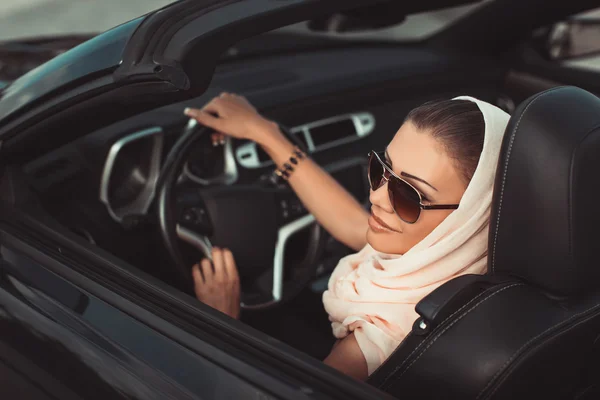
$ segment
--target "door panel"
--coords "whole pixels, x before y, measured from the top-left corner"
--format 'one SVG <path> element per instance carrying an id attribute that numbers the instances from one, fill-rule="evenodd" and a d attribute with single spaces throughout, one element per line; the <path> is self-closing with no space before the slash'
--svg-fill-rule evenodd
<path id="1" fill-rule="evenodd" d="M 261 392 L 237 377 L 217 367 L 213 363 L 194 354 L 133 318 L 54 274 L 22 250 L 9 245 L 2 245 L 2 278 L 0 288 L 0 356 L 1 362 L 34 365 L 38 374 L 48 375 L 51 379 L 83 398 L 114 399 L 118 398 L 145 399 L 242 398 L 249 393 Z M 14 367 L 22 374 L 32 374 L 22 368 Z M 2 232 L 3 244 L 7 243 L 6 232 Z M 263 398 L 271 398 L 265 392 Z M 8 353 L 1 349 L 12 349 Z"/>

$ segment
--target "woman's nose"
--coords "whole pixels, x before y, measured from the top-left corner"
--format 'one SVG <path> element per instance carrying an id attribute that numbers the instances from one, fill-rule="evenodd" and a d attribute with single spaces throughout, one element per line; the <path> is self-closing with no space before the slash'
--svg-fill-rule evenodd
<path id="1" fill-rule="evenodd" d="M 371 189 L 369 199 L 372 204 L 377 206 L 385 211 L 389 212 L 393 212 L 393 210 L 389 199 L 388 190 L 388 181 L 384 180 L 382 184 L 375 190 Z"/>

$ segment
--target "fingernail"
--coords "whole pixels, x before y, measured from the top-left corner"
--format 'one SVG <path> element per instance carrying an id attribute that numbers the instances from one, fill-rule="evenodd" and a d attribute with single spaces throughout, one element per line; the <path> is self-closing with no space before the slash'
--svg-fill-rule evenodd
<path id="1" fill-rule="evenodd" d="M 192 109 L 188 107 L 184 109 L 184 114 L 186 115 L 190 115 L 192 110 L 190 110 Z"/>

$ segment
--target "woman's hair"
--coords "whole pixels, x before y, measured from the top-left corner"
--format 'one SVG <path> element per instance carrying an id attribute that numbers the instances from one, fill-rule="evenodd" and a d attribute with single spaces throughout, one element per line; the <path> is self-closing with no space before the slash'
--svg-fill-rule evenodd
<path id="1" fill-rule="evenodd" d="M 468 185 L 476 169 L 483 147 L 485 132 L 485 124 L 483 116 L 476 103 L 468 100 L 440 100 L 428 102 L 412 110 L 407 116 L 405 121 L 409 121 L 419 130 L 428 133 L 440 143 L 448 154 L 454 161 L 455 166 Z"/>

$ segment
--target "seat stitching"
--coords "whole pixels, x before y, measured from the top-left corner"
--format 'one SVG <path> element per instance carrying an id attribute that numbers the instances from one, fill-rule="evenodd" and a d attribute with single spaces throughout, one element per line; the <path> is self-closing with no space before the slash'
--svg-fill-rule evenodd
<path id="1" fill-rule="evenodd" d="M 589 135 L 593 134 L 600 126 L 600 123 L 592 127 L 579 142 L 575 148 L 572 154 L 570 165 L 568 185 L 567 207 L 568 211 L 568 252 L 569 258 L 574 260 L 575 256 L 573 248 L 573 210 L 572 206 L 573 202 L 572 198 L 573 196 L 571 189 L 573 182 L 575 163 L 576 156 L 578 151 L 580 151 L 581 144 L 587 139 Z M 573 269 L 570 263 L 567 268 Z"/>
<path id="2" fill-rule="evenodd" d="M 512 132 L 507 153 L 506 160 L 504 164 L 504 170 L 499 200 L 499 204 L 497 216 L 496 221 L 496 227 L 494 235 L 494 241 L 492 255 L 492 272 L 495 272 L 496 249 L 497 239 L 499 228 L 500 222 L 500 218 L 502 207 L 502 203 L 505 185 L 507 176 L 508 166 L 509 161 L 517 131 L 522 119 L 526 113 L 530 106 L 531 106 L 538 100 L 548 94 L 562 88 L 554 88 L 543 93 L 539 95 L 535 98 L 528 104 L 519 118 L 515 127 Z"/>
<path id="3" fill-rule="evenodd" d="M 474 310 L 480 305 L 492 297 L 508 289 L 518 286 L 523 286 L 525 283 L 514 283 L 488 295 L 468 310 L 466 311 L 450 324 L 441 331 L 423 350 L 419 356 L 415 358 L 399 376 L 394 379 L 395 382 L 402 377 L 410 368 L 415 362 L 419 360 L 432 345 L 448 330 L 455 324 L 463 318 L 468 314 Z"/>
<path id="4" fill-rule="evenodd" d="M 494 376 L 490 380 L 487 385 L 483 388 L 476 398 L 478 400 L 483 393 L 494 381 L 513 360 L 516 357 L 527 347 L 533 342 L 550 331 L 553 330 L 561 325 L 567 324 L 573 320 L 584 314 L 588 313 L 594 309 L 600 307 L 600 304 L 596 304 L 588 309 L 576 314 L 565 320 L 561 321 L 537 335 L 531 339 L 522 346 L 511 356 Z M 580 322 L 568 328 L 565 332 L 566 332 L 576 327 L 585 321 L 580 321 Z M 486 398 L 490 398 L 500 387 L 498 385 Z M 502 383 L 509 376 L 507 375 L 498 383 Z"/>
<path id="5" fill-rule="evenodd" d="M 476 296 L 457 310 L 443 320 L 438 326 L 442 326 L 449 320 L 466 308 L 471 304 L 476 301 L 481 297 L 489 293 L 489 291 L 483 291 Z M 392 371 L 391 371 L 381 384 L 384 385 L 389 379 L 395 373 L 404 366 L 404 365 L 410 358 L 417 351 L 426 344 L 426 341 L 422 341 L 404 360 L 403 362 Z"/>

